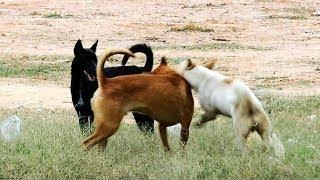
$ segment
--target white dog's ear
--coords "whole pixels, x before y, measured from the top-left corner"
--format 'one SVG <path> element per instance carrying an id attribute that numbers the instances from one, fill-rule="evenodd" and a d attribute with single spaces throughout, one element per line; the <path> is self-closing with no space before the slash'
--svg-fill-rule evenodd
<path id="1" fill-rule="evenodd" d="M 187 70 L 189 70 L 193 69 L 196 65 L 189 59 L 187 59 Z"/>
<path id="2" fill-rule="evenodd" d="M 212 69 L 215 65 L 217 61 L 218 60 L 214 59 L 202 65 L 204 67 L 209 68 L 207 69 Z"/>

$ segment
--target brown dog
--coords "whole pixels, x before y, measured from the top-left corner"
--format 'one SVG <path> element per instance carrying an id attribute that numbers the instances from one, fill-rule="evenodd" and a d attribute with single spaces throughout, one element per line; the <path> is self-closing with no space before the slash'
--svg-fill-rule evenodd
<path id="1" fill-rule="evenodd" d="M 191 122 L 194 109 L 194 103 L 190 85 L 179 75 L 167 65 L 165 58 L 162 58 L 161 63 L 152 73 L 148 74 L 129 75 L 112 78 L 105 77 L 103 69 L 105 61 L 111 56 L 115 54 L 125 54 L 130 56 L 134 56 L 129 50 L 114 50 L 110 51 L 106 50 L 99 60 L 97 67 L 97 77 L 99 86 L 92 99 L 92 105 L 94 114 L 95 132 L 90 137 L 83 141 L 83 148 L 88 149 L 98 143 L 103 150 L 107 143 L 108 138 L 116 132 L 120 125 L 122 119 L 129 111 L 138 112 L 151 117 L 159 122 L 159 130 L 162 142 L 167 151 L 170 149 L 167 138 L 167 134 L 166 127 L 179 123 L 181 123 L 181 140 L 184 146 L 187 142 L 189 134 L 189 127 Z"/>

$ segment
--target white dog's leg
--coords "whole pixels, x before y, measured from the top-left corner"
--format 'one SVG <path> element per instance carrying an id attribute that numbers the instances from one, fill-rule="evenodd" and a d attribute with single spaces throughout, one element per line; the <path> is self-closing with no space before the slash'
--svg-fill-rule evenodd
<path id="1" fill-rule="evenodd" d="M 194 126 L 199 127 L 203 126 L 206 122 L 215 120 L 217 115 L 218 114 L 214 112 L 216 111 L 212 112 L 206 112 L 202 115 L 200 120 L 194 123 Z"/>
<path id="2" fill-rule="evenodd" d="M 236 142 L 238 147 L 241 152 L 245 153 L 247 152 L 246 145 L 246 141 L 248 136 L 250 132 L 250 130 L 252 126 L 250 118 L 246 117 L 242 117 L 238 115 L 239 113 L 235 114 L 237 115 L 232 116 L 234 132 L 236 137 Z"/>

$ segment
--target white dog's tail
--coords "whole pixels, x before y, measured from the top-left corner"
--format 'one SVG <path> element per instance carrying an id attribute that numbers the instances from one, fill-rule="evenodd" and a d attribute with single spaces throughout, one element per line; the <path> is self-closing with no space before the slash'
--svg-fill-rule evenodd
<path id="1" fill-rule="evenodd" d="M 285 153 L 285 151 L 284 146 L 280 140 L 274 132 L 272 132 L 271 138 L 271 142 L 270 146 L 274 149 L 275 155 L 278 157 L 282 157 L 280 158 L 284 157 Z"/>
<path id="2" fill-rule="evenodd" d="M 114 55 L 117 54 L 124 54 L 128 56 L 134 57 L 134 55 L 131 51 L 123 49 L 117 49 L 109 50 L 111 49 L 106 49 L 100 57 L 97 64 L 97 78 L 99 87 L 101 87 L 106 83 L 107 79 L 107 77 L 105 75 L 104 66 L 105 62 L 109 57 Z"/>

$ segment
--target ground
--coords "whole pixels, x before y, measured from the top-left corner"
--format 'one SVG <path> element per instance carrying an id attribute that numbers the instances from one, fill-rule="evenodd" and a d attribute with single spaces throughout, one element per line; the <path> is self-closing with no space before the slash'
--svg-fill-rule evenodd
<path id="1" fill-rule="evenodd" d="M 27 56 L 36 55 L 67 55 L 67 61 L 72 59 L 74 44 L 78 38 L 82 39 L 85 46 L 91 46 L 95 40 L 99 39 L 98 54 L 106 47 L 127 47 L 136 43 L 143 42 L 153 45 L 156 56 L 155 61 L 158 62 L 160 57 L 164 55 L 172 59 L 172 62 L 178 62 L 187 58 L 191 58 L 197 61 L 204 61 L 211 58 L 219 58 L 218 70 L 223 73 L 241 79 L 255 89 L 281 95 L 312 94 L 320 94 L 320 17 L 313 14 L 320 5 L 315 1 L 264 0 L 236 2 L 228 1 L 148 1 L 124 0 L 118 1 L 52 1 L 34 0 L 28 1 L 18 0 L 0 1 L 0 14 L 1 18 L 0 35 L 0 53 L 4 56 L 15 54 Z M 69 82 L 66 78 L 63 85 L 45 81 L 29 84 L 27 79 L 11 79 L 15 76 L 0 80 L 0 99 L 5 99 L 0 102 L 1 107 L 19 106 L 28 103 L 36 106 L 55 107 L 70 107 Z M 133 62 L 138 65 L 143 62 Z"/>
<path id="2" fill-rule="evenodd" d="M 107 1 L 79 0 L 58 1 L 54 0 L 0 0 L 0 121 L 10 115 L 15 114 L 23 120 L 22 134 L 16 142 L 10 144 L 0 141 L 0 154 L 7 154 L 0 157 L 0 164 L 5 165 L 0 170 L 0 179 L 21 178 L 29 179 L 54 177 L 63 179 L 88 178 L 100 175 L 111 178 L 161 178 L 165 176 L 177 179 L 196 178 L 284 178 L 319 178 L 319 151 L 320 143 L 319 129 L 320 62 L 320 17 L 314 13 L 320 9 L 319 1 L 311 0 L 255 0 L 241 1 L 219 0 L 215 1 L 203 0 L 174 1 L 162 0 L 111 0 Z M 283 162 L 275 161 L 267 154 L 261 154 L 260 147 L 262 141 L 250 141 L 252 153 L 248 157 L 239 155 L 233 142 L 232 125 L 230 119 L 222 118 L 201 130 L 191 128 L 190 142 L 186 152 L 177 151 L 172 154 L 163 154 L 160 143 L 159 137 L 146 137 L 139 133 L 135 126 L 125 125 L 108 145 L 109 150 L 101 155 L 98 151 L 83 152 L 78 144 L 85 137 L 79 133 L 76 115 L 72 106 L 69 88 L 70 84 L 70 67 L 73 56 L 73 46 L 80 38 L 85 47 L 89 47 L 98 39 L 97 56 L 107 47 L 119 47 L 124 48 L 142 42 L 150 44 L 155 54 L 155 66 L 159 63 L 161 56 L 168 56 L 171 66 L 189 58 L 200 64 L 213 58 L 218 58 L 217 71 L 231 77 L 243 80 L 261 100 L 271 119 L 276 131 L 286 147 L 286 157 Z M 144 61 L 141 55 L 140 58 L 129 60 L 130 64 L 143 65 Z M 196 99 L 196 112 L 193 119 L 198 119 L 201 111 Z M 118 65 L 119 61 L 115 60 L 107 65 Z M 126 122 L 131 122 L 129 115 Z"/>

